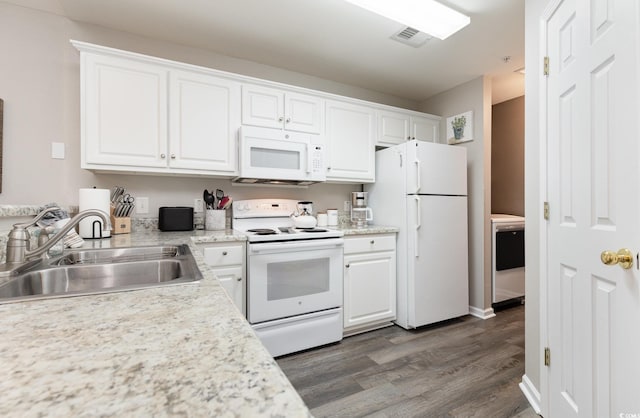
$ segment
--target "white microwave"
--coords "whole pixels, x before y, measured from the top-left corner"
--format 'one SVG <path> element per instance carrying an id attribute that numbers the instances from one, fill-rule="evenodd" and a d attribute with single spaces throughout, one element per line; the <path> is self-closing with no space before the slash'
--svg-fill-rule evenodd
<path id="1" fill-rule="evenodd" d="M 326 180 L 324 160 L 324 144 L 321 136 L 317 135 L 283 131 L 278 129 L 244 126 L 240 128 L 239 149 L 239 175 L 233 182 L 248 184 L 286 184 L 307 185 Z"/>

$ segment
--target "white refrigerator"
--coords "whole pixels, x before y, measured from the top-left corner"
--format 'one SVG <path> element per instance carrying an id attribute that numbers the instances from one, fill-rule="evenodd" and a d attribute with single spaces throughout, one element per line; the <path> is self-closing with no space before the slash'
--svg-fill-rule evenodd
<path id="1" fill-rule="evenodd" d="M 467 167 L 466 148 L 414 140 L 376 152 L 376 182 L 364 186 L 368 193 L 369 205 L 373 210 L 377 224 L 399 227 L 397 240 L 397 324 L 407 329 L 421 326 L 469 314 L 468 234 L 467 199 Z"/>

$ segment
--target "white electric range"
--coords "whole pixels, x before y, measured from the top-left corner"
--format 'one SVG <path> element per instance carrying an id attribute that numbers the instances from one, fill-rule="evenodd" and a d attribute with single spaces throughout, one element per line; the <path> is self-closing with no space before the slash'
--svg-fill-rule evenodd
<path id="1" fill-rule="evenodd" d="M 260 339 L 274 357 L 342 340 L 343 241 L 341 231 L 323 228 L 302 229 L 294 228 L 294 222 L 290 215 L 295 212 L 297 201 L 281 199 L 253 199 L 234 202 L 232 212 L 234 228 L 247 234 L 247 318 Z"/>

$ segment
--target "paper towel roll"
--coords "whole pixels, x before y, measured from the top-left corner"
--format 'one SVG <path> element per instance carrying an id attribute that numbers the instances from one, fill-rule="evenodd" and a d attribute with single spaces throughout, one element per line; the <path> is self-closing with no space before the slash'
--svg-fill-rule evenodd
<path id="1" fill-rule="evenodd" d="M 79 190 L 79 210 L 98 209 L 104 211 L 108 217 L 110 209 L 110 189 L 83 188 Z M 97 216 L 90 216 L 79 222 L 79 235 L 83 238 L 100 238 L 100 232 L 102 231 L 102 238 L 110 237 L 110 230 L 104 230 L 103 220 Z M 94 227 L 94 221 L 99 221 L 99 225 L 96 223 Z"/>

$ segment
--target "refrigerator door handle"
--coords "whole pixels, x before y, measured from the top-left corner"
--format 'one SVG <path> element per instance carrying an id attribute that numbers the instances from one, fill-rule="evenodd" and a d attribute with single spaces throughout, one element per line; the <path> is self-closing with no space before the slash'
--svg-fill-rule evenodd
<path id="1" fill-rule="evenodd" d="M 416 193 L 420 191 L 421 185 L 421 177 L 420 160 L 416 159 L 414 162 L 416 169 Z"/>
<path id="2" fill-rule="evenodd" d="M 416 225 L 414 234 L 415 244 L 415 249 L 414 253 L 416 258 L 420 257 L 419 256 L 419 230 L 421 226 L 421 202 L 420 197 L 416 196 L 414 197 L 416 204 Z"/>

